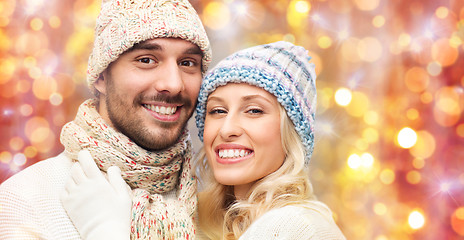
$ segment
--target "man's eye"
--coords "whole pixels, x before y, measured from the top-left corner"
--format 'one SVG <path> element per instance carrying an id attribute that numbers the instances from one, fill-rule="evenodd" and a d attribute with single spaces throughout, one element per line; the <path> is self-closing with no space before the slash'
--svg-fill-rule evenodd
<path id="1" fill-rule="evenodd" d="M 185 61 L 181 61 L 180 64 L 182 66 L 192 67 L 195 66 L 195 62 L 194 61 L 186 60 Z"/>
<path id="2" fill-rule="evenodd" d="M 153 59 L 149 58 L 142 58 L 138 60 L 139 62 L 147 64 L 150 64 L 155 62 Z"/>

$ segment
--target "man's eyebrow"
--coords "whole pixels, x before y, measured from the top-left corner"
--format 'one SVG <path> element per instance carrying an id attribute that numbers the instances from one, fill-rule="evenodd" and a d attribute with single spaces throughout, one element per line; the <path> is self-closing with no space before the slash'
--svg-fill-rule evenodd
<path id="1" fill-rule="evenodd" d="M 199 47 L 195 46 L 189 48 L 183 53 L 188 54 L 200 55 L 202 57 L 203 57 L 203 53 L 200 49 Z"/>
<path id="2" fill-rule="evenodd" d="M 140 42 L 142 43 L 133 44 L 135 45 L 126 51 L 127 52 L 129 52 L 137 50 L 162 50 L 162 46 L 156 43 L 150 42 Z"/>
<path id="3" fill-rule="evenodd" d="M 160 44 L 151 42 L 142 42 L 136 44 L 125 52 L 129 52 L 137 50 L 162 50 L 163 48 Z M 200 49 L 200 48 L 196 46 L 192 46 L 184 51 L 184 54 L 190 54 L 199 55 L 202 57 L 203 57 L 203 53 Z"/>

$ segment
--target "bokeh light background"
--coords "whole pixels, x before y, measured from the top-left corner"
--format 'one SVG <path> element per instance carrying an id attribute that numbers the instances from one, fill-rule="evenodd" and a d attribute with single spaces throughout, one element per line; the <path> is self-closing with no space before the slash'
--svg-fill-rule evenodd
<path id="1" fill-rule="evenodd" d="M 249 46 L 283 40 L 293 42 L 309 49 L 317 68 L 318 104 L 316 146 L 311 169 L 311 176 L 317 196 L 334 211 L 334 217 L 348 239 L 400 240 L 417 239 L 464 239 L 464 123 L 462 115 L 464 108 L 464 0 L 409 0 L 265 0 L 261 1 L 231 0 L 193 0 L 192 3 L 201 15 L 212 43 L 214 59 L 213 63 L 235 51 Z M 0 182 L 30 165 L 59 153 L 64 149 L 59 142 L 59 134 L 62 126 L 74 118 L 78 105 L 90 96 L 85 83 L 86 64 L 93 40 L 93 29 L 100 6 L 100 0 L 1 0 L 0 6 Z"/>

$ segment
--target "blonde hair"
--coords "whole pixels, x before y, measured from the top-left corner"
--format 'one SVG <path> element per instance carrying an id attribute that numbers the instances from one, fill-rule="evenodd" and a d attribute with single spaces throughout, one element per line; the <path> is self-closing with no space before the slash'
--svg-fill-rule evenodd
<path id="1" fill-rule="evenodd" d="M 308 201 L 315 199 L 309 179 L 309 175 L 304 163 L 305 160 L 304 149 L 301 139 L 297 133 L 293 124 L 287 115 L 283 107 L 279 103 L 281 124 L 280 122 L 282 144 L 286 157 L 284 162 L 279 169 L 256 182 L 249 191 L 247 199 L 243 200 L 236 200 L 233 193 L 233 186 L 226 186 L 215 181 L 212 171 L 209 167 L 204 150 L 199 151 L 196 163 L 200 181 L 200 185 L 205 188 L 199 195 L 199 208 L 198 206 L 200 227 L 203 233 L 211 239 L 238 239 L 254 221 L 267 211 L 274 208 L 279 208 L 287 205 L 302 204 Z"/>

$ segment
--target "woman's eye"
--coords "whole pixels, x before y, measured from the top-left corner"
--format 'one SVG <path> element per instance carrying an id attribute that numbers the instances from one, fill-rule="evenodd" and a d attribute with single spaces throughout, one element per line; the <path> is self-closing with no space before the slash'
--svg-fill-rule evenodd
<path id="1" fill-rule="evenodd" d="M 150 64 L 155 62 L 153 59 L 149 58 L 142 58 L 138 60 L 139 62 L 147 64 Z"/>
<path id="2" fill-rule="evenodd" d="M 263 113 L 263 110 L 259 109 L 250 109 L 246 112 L 248 113 L 255 114 L 259 114 Z"/>
<path id="3" fill-rule="evenodd" d="M 209 115 L 220 114 L 225 114 L 226 112 L 225 110 L 221 109 L 213 109 L 209 111 L 208 112 Z"/>

